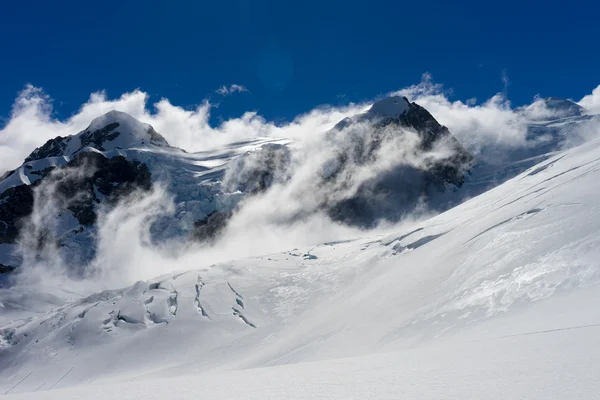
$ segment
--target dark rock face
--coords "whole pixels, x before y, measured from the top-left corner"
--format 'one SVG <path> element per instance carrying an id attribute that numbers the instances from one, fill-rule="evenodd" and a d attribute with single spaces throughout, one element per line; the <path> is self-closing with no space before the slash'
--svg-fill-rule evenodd
<path id="1" fill-rule="evenodd" d="M 26 158 L 25 163 L 56 157 L 68 157 L 58 163 L 70 160 L 66 165 L 41 169 L 29 163 L 22 166 L 30 177 L 37 176 L 33 184 L 13 187 L 0 194 L 0 244 L 17 244 L 23 238 L 30 252 L 42 251 L 46 243 L 54 243 L 68 253 L 68 257 L 76 257 L 75 262 L 88 260 L 96 250 L 80 247 L 80 241 L 93 245 L 95 224 L 97 220 L 97 209 L 99 205 L 110 209 L 121 199 L 138 190 L 149 191 L 152 186 L 150 171 L 145 164 L 119 156 L 108 158 L 99 153 L 84 150 L 87 146 L 102 151 L 117 149 L 117 138 L 126 144 L 151 143 L 158 146 L 169 146 L 168 142 L 149 125 L 143 124 L 126 114 L 116 111 L 111 111 L 93 120 L 87 129 L 76 135 L 51 139 L 34 151 Z M 32 226 L 30 216 L 40 204 L 49 204 L 57 217 L 57 226 L 44 227 L 45 221 Z M 1 271 L 13 270 L 15 265 L 3 265 Z M 10 171 L 2 176 L 0 181 L 11 176 L 16 171 Z M 72 241 L 77 242 L 71 250 Z M 68 218 L 70 213 L 76 220 Z M 15 260 L 20 257 L 11 255 Z"/>
<path id="2" fill-rule="evenodd" d="M 149 191 L 152 186 L 150 172 L 145 164 L 135 161 L 130 161 L 120 155 L 109 159 L 98 153 L 87 152 L 79 154 L 65 166 L 60 168 L 49 168 L 43 172 L 43 177 L 31 185 L 21 185 L 9 189 L 0 195 L 0 243 L 15 244 L 34 209 L 34 202 L 37 196 L 38 201 L 45 201 L 45 197 L 52 196 L 58 212 L 70 211 L 80 224 L 79 232 L 95 224 L 97 217 L 96 208 L 101 202 L 110 207 L 129 194 L 136 190 Z M 52 232 L 42 230 L 39 238 L 34 238 L 42 248 L 44 242 L 54 236 Z M 3 270 L 12 270 L 15 266 L 3 266 Z"/>
<path id="3" fill-rule="evenodd" d="M 190 235 L 191 239 L 197 242 L 210 242 L 217 238 L 223 231 L 232 215 L 232 212 L 222 212 L 216 211 L 211 213 L 206 217 L 195 222 L 194 227 Z"/>
<path id="4" fill-rule="evenodd" d="M 121 132 L 113 131 L 121 125 L 117 122 L 113 122 L 100 129 L 93 131 L 85 131 L 80 137 L 81 143 L 81 147 L 85 147 L 89 146 L 93 144 L 93 147 L 103 151 L 102 143 L 106 141 L 111 141 L 117 138 Z"/>
<path id="5" fill-rule="evenodd" d="M 18 237 L 22 220 L 33 212 L 34 193 L 31 187 L 27 185 L 22 185 L 16 187 L 10 188 L 0 195 L 0 244 L 10 244 L 15 243 Z"/>
<path id="6" fill-rule="evenodd" d="M 105 202 L 109 205 L 114 205 L 121 199 L 137 189 L 147 191 L 151 189 L 150 173 L 146 165 L 135 161 L 130 161 L 120 155 L 109 159 L 100 154 L 92 152 L 79 153 L 65 168 L 61 168 L 47 178 L 44 184 L 56 184 L 55 196 L 57 201 L 65 208 L 72 212 L 81 225 L 88 226 L 95 223 L 97 216 L 94 207 L 102 201 L 97 194 L 105 196 Z M 84 173 L 73 173 L 74 169 Z"/>
<path id="7" fill-rule="evenodd" d="M 340 141 L 340 134 L 346 145 L 337 155 L 336 167 L 325 176 L 325 182 L 341 188 L 345 186 L 343 179 L 348 177 L 344 173 L 352 164 L 366 166 L 376 161 L 378 151 L 389 144 L 394 139 L 406 134 L 406 128 L 416 132 L 419 138 L 419 143 L 412 151 L 423 163 L 418 166 L 401 164 L 362 183 L 354 195 L 342 200 L 334 200 L 325 206 L 330 216 L 335 220 L 348 224 L 369 227 L 375 225 L 382 219 L 396 221 L 412 210 L 422 201 L 426 201 L 438 192 L 443 192 L 450 186 L 460 187 L 464 182 L 464 176 L 474 164 L 474 157 L 454 138 L 446 127 L 439 124 L 427 110 L 415 103 L 410 103 L 406 98 L 402 98 L 407 108 L 397 115 L 380 116 L 367 113 L 341 121 L 330 133 L 331 139 Z M 439 144 L 447 151 L 443 157 L 433 156 L 432 152 Z M 366 123 L 368 127 L 358 134 L 351 129 L 358 123 Z"/>
<path id="8" fill-rule="evenodd" d="M 367 115 L 359 116 L 353 120 L 348 118 L 344 119 L 333 128 L 338 131 L 350 127 L 355 123 L 364 122 L 368 118 L 372 126 L 366 152 L 364 148 L 354 148 L 355 153 L 367 155 L 360 161 L 367 162 L 374 152 L 380 148 L 388 135 L 404 135 L 404 128 L 412 129 L 419 135 L 420 141 L 417 150 L 423 153 L 429 152 L 438 144 L 443 143 L 450 151 L 450 157 L 438 160 L 430 166 L 434 175 L 441 176 L 450 183 L 460 186 L 464 181 L 464 172 L 471 168 L 474 162 L 474 157 L 454 138 L 446 127 L 440 124 L 426 109 L 415 103 L 410 103 L 407 98 L 403 97 L 408 107 L 406 111 L 399 115 L 380 117 Z"/>
<path id="9" fill-rule="evenodd" d="M 24 161 L 27 162 L 52 157 L 62 156 L 69 143 L 74 137 L 61 137 L 59 136 L 46 142 L 42 147 L 38 148 L 31 153 Z"/>

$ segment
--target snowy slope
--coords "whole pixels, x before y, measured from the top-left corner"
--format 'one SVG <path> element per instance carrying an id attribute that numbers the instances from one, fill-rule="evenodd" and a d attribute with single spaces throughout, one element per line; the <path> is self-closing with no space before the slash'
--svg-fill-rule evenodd
<path id="1" fill-rule="evenodd" d="M 219 397 L 268 398 L 593 398 L 600 387 L 595 371 L 600 362 L 597 334 L 600 323 L 599 267 L 600 251 L 600 143 L 599 139 L 557 155 L 533 167 L 508 182 L 431 219 L 399 228 L 392 234 L 377 234 L 209 266 L 200 264 L 198 270 L 164 276 L 126 288 L 92 295 L 0 327 L 0 389 L 24 392 L 20 398 L 96 398 L 116 396 L 123 398 L 174 398 Z M 79 388 L 49 391 L 84 384 Z"/>
<path id="2" fill-rule="evenodd" d="M 126 400 L 146 399 L 150 400 L 175 399 L 187 400 L 202 398 L 222 400 L 231 398 L 254 400 L 303 399 L 361 400 L 366 399 L 423 399 L 427 400 L 534 399 L 553 400 L 576 399 L 596 399 L 600 383 L 597 376 L 598 348 L 598 328 L 567 330 L 512 337 L 483 342 L 473 342 L 441 347 L 393 352 L 366 356 L 237 371 L 181 376 L 148 380 L 95 383 L 74 388 L 45 391 L 42 386 L 37 392 L 9 395 L 7 399 L 95 400 L 116 398 Z"/>

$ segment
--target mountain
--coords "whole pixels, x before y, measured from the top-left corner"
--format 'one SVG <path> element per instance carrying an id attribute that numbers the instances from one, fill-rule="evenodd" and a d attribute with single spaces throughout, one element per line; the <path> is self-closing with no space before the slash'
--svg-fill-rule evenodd
<path id="1" fill-rule="evenodd" d="M 344 173 L 348 166 L 377 163 L 377 153 L 386 151 L 385 147 L 393 148 L 398 154 L 399 165 L 379 171 L 374 177 L 361 183 L 354 193 L 332 204 L 329 214 L 336 220 L 365 227 L 373 227 L 382 220 L 397 221 L 414 210 L 423 200 L 434 208 L 434 200 L 445 192 L 460 188 L 465 181 L 465 176 L 475 163 L 474 157 L 454 138 L 446 127 L 439 124 L 427 110 L 415 103 L 411 103 L 406 97 L 392 96 L 374 103 L 370 109 L 363 113 L 340 121 L 329 134 L 333 142 L 344 143 L 337 155 L 337 163 L 327 175 L 337 181 L 337 186 L 343 186 L 351 173 Z M 416 140 L 411 143 L 411 132 Z"/>
<path id="2" fill-rule="evenodd" d="M 573 146 L 580 140 L 574 132 L 595 119 L 570 100 L 554 98 L 542 99 L 519 111 L 527 126 L 526 143 L 516 148 L 484 147 L 473 153 L 462 144 L 424 108 L 404 97 L 393 96 L 377 101 L 366 111 L 341 121 L 323 135 L 316 148 L 300 149 L 290 140 L 283 138 L 260 138 L 232 144 L 220 149 L 192 154 L 172 146 L 151 127 L 122 112 L 112 111 L 93 120 L 88 128 L 72 136 L 54 138 L 30 154 L 19 168 L 4 175 L 0 184 L 0 277 L 15 270 L 20 264 L 46 262 L 50 256 L 66 267 L 71 275 L 83 277 L 95 273 L 89 263 L 96 257 L 98 222 L 117 205 L 137 195 L 150 193 L 157 185 L 172 198 L 173 208 L 165 208 L 150 222 L 151 242 L 158 244 L 168 241 L 211 243 L 219 239 L 244 201 L 265 195 L 273 186 L 293 188 L 292 198 L 312 197 L 310 206 L 303 204 L 278 217 L 282 222 L 289 223 L 323 211 L 333 220 L 345 225 L 371 229 L 383 222 L 396 222 L 423 210 L 441 212 L 484 192 L 555 154 L 560 149 Z M 308 177 L 298 178 L 299 158 L 316 165 Z"/>
<path id="3" fill-rule="evenodd" d="M 43 146 L 33 151 L 24 161 L 28 162 L 53 157 L 72 157 L 86 148 L 92 148 L 102 151 L 109 151 L 148 144 L 156 146 L 169 146 L 166 140 L 149 125 L 141 123 L 126 113 L 115 111 L 111 111 L 93 120 L 87 129 L 73 136 L 55 138 L 50 140 Z"/>
<path id="4" fill-rule="evenodd" d="M 545 115 L 537 116 L 543 118 L 552 119 L 574 117 L 578 117 L 585 114 L 584 108 L 571 100 L 557 97 L 542 98 L 538 103 L 540 103 L 546 111 Z M 530 111 L 536 107 L 535 103 L 527 108 Z"/>
<path id="5" fill-rule="evenodd" d="M 212 398 L 396 398 L 400 392 L 415 398 L 593 398 L 597 393 L 596 367 L 600 361 L 597 334 L 600 318 L 599 273 L 600 211 L 597 200 L 600 178 L 600 143 L 598 139 L 549 157 L 506 182 L 435 217 L 397 227 L 392 232 L 373 231 L 344 240 L 211 265 L 198 264 L 195 269 L 167 274 L 123 288 L 91 294 L 42 298 L 43 293 L 0 290 L 0 302 L 11 317 L 0 326 L 0 389 L 17 399 L 140 398 L 195 398 L 200 395 Z M 48 302 L 46 310 L 23 313 L 21 296 L 29 302 Z"/>
<path id="6" fill-rule="evenodd" d="M 82 265 L 91 260 L 95 254 L 96 221 L 99 213 L 106 213 L 119 202 L 138 192 L 148 192 L 155 183 L 162 183 L 173 198 L 176 209 L 172 214 L 166 215 L 153 225 L 153 235 L 156 240 L 175 237 L 187 237 L 199 221 L 218 210 L 231 210 L 239 199 L 238 193 L 223 193 L 217 184 L 223 178 L 227 164 L 231 159 L 269 143 L 278 143 L 279 139 L 259 139 L 249 142 L 232 144 L 224 149 L 206 153 L 191 154 L 172 146 L 149 125 L 141 123 L 125 113 L 112 111 L 94 120 L 87 129 L 71 137 L 57 137 L 31 153 L 22 166 L 8 173 L 0 183 L 0 219 L 4 222 L 0 227 L 0 264 L 3 271 L 10 271 L 22 263 L 24 258 L 42 256 L 45 251 L 58 252 L 65 264 L 71 265 L 74 274 L 83 274 Z M 36 214 L 36 208 L 50 214 L 55 219 L 42 221 L 37 225 L 31 223 Z M 28 246 L 25 254 L 18 249 Z M 50 232 L 45 226 L 53 228 Z"/>
<path id="7" fill-rule="evenodd" d="M 199 153 L 188 153 L 172 146 L 151 127 L 122 112 L 112 111 L 93 120 L 88 128 L 73 136 L 54 138 L 30 154 L 21 167 L 9 172 L 0 183 L 0 218 L 4 223 L 0 228 L 0 272 L 10 272 L 25 261 L 38 262 L 48 255 L 59 254 L 60 263 L 68 266 L 71 276 L 84 276 L 93 272 L 85 266 L 96 256 L 97 219 L 136 193 L 149 193 L 155 184 L 160 184 L 173 199 L 175 210 L 162 215 L 151 223 L 151 240 L 158 243 L 175 238 L 185 241 L 211 242 L 224 230 L 242 200 L 263 194 L 274 185 L 286 185 L 293 177 L 293 156 L 287 139 L 262 139 L 232 144 L 221 150 Z M 315 207 L 311 209 L 302 209 L 287 217 L 291 220 L 324 210 L 334 219 L 349 225 L 372 227 L 383 221 L 397 221 L 420 205 L 423 199 L 454 191 L 463 184 L 465 175 L 475 162 L 473 156 L 425 109 L 405 98 L 394 96 L 375 102 L 368 111 L 342 121 L 325 135 L 325 147 L 332 150 L 323 156 L 324 168 L 314 178 Z M 393 161 L 383 169 L 380 165 L 384 156 Z M 356 181 L 366 172 L 373 174 L 372 178 Z M 35 219 L 42 212 L 46 220 Z M 395 145 L 397 154 L 388 154 Z"/>

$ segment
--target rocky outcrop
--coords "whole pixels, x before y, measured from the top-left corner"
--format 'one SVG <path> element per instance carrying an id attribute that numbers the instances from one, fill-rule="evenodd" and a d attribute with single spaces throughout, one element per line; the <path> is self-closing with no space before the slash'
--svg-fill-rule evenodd
<path id="1" fill-rule="evenodd" d="M 100 129 L 93 131 L 88 130 L 84 132 L 80 135 L 81 147 L 85 147 L 93 145 L 95 149 L 104 150 L 102 144 L 107 141 L 110 142 L 117 138 L 121 133 L 115 130 L 120 126 L 119 122 L 113 122 Z"/>
<path id="2" fill-rule="evenodd" d="M 350 196 L 340 199 L 336 196 L 325 206 L 333 219 L 349 224 L 370 227 L 383 220 L 397 221 L 424 201 L 452 187 L 458 188 L 464 183 L 465 175 L 474 164 L 474 157 L 454 138 L 446 127 L 442 125 L 424 108 L 415 103 L 410 103 L 406 97 L 393 96 L 377 102 L 365 113 L 345 119 L 338 123 L 330 133 L 331 140 L 343 144 L 338 151 L 334 165 L 324 177 L 327 184 L 339 189 L 346 189 L 349 174 L 348 170 L 357 166 L 366 166 L 377 163 L 378 154 L 384 146 L 389 146 L 406 135 L 408 131 L 416 133 L 418 141 L 413 148 L 405 147 L 402 151 L 410 150 L 409 158 L 418 160 L 418 162 L 403 162 L 401 158 L 408 154 L 399 155 L 398 163 L 392 168 L 383 171 L 362 183 L 358 189 Z"/>
<path id="3" fill-rule="evenodd" d="M 85 152 L 79 154 L 65 166 L 44 171 L 41 178 L 31 185 L 22 185 L 10 188 L 0 195 L 0 244 L 15 244 L 24 232 L 23 228 L 29 223 L 29 216 L 34 212 L 34 201 L 42 202 L 47 201 L 46 197 L 51 196 L 56 209 L 53 211 L 60 215 L 69 211 L 81 226 L 77 229 L 66 232 L 52 232 L 46 229 L 34 231 L 39 237 L 27 239 L 38 243 L 37 248 L 42 249 L 46 241 L 51 240 L 62 246 L 61 236 L 65 234 L 81 233 L 87 228 L 93 227 L 97 218 L 97 208 L 101 203 L 108 207 L 114 206 L 119 200 L 137 190 L 148 191 L 152 188 L 151 175 L 146 165 L 137 161 L 131 161 L 121 156 L 108 158 L 99 153 Z M 15 265 L 4 265 L 0 271 L 9 272 L 14 269 Z"/>
<path id="4" fill-rule="evenodd" d="M 209 214 L 204 218 L 196 221 L 190 235 L 192 240 L 198 242 L 212 242 L 223 232 L 226 227 L 228 222 L 232 215 L 232 212 L 222 212 L 216 211 Z"/>
<path id="5" fill-rule="evenodd" d="M 34 195 L 32 186 L 22 185 L 11 188 L 0 194 L 0 244 L 12 244 L 16 242 L 21 228 L 23 219 L 31 214 L 33 210 Z"/>
<path id="6" fill-rule="evenodd" d="M 107 158 L 99 153 L 87 152 L 78 154 L 73 161 L 51 174 L 44 184 L 55 184 L 56 188 L 54 192 L 57 201 L 72 213 L 81 225 L 88 226 L 96 222 L 97 215 L 95 211 L 96 205 L 103 201 L 109 206 L 114 205 L 121 199 L 136 190 L 149 191 L 152 186 L 150 172 L 145 164 L 135 161 L 131 161 L 122 156 Z"/>
<path id="7" fill-rule="evenodd" d="M 27 162 L 38 160 L 51 157 L 57 157 L 63 155 L 66 150 L 69 143 L 73 138 L 72 136 L 67 137 L 61 137 L 59 136 L 46 142 L 42 147 L 38 148 L 31 153 L 24 161 Z"/>
<path id="8" fill-rule="evenodd" d="M 433 174 L 452 184 L 461 185 L 464 181 L 464 173 L 471 168 L 474 162 L 474 158 L 451 134 L 447 127 L 440 124 L 426 109 L 415 103 L 411 103 L 406 97 L 394 96 L 375 103 L 368 112 L 353 117 L 344 119 L 334 127 L 332 134 L 342 131 L 346 131 L 354 125 L 369 123 L 368 137 L 365 143 L 355 142 L 356 146 L 352 148 L 358 162 L 368 162 L 387 139 L 393 136 L 397 137 L 405 134 L 407 128 L 418 134 L 420 141 L 416 149 L 419 152 L 424 153 L 432 151 L 436 145 L 443 145 L 447 151 L 447 156 L 436 159 L 427 169 L 432 169 Z M 348 155 L 341 154 L 342 157 L 348 158 Z M 394 104 L 395 109 L 389 105 Z"/>

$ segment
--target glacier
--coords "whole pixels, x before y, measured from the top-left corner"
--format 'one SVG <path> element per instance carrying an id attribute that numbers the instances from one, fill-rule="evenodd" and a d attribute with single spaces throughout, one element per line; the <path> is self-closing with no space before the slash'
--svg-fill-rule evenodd
<path id="1" fill-rule="evenodd" d="M 144 398 L 270 398 L 377 399 L 417 398 L 430 399 L 532 398 L 555 399 L 596 397 L 600 386 L 596 371 L 600 358 L 598 348 L 600 261 L 600 138 L 564 150 L 556 145 L 569 131 L 564 128 L 587 122 L 590 117 L 568 115 L 556 120 L 538 120 L 529 128 L 532 135 L 543 133 L 543 140 L 506 160 L 476 164 L 460 195 L 471 198 L 439 214 L 365 231 L 353 230 L 338 239 L 250 257 L 230 256 L 229 260 L 213 263 L 196 254 L 187 259 L 173 260 L 182 270 L 91 294 L 65 290 L 41 290 L 20 286 L 0 289 L 0 391 L 15 399 Z M 253 143 L 241 143 L 224 151 L 222 158 L 179 155 L 197 165 L 243 154 Z M 220 161 L 200 166 L 220 169 Z"/>

